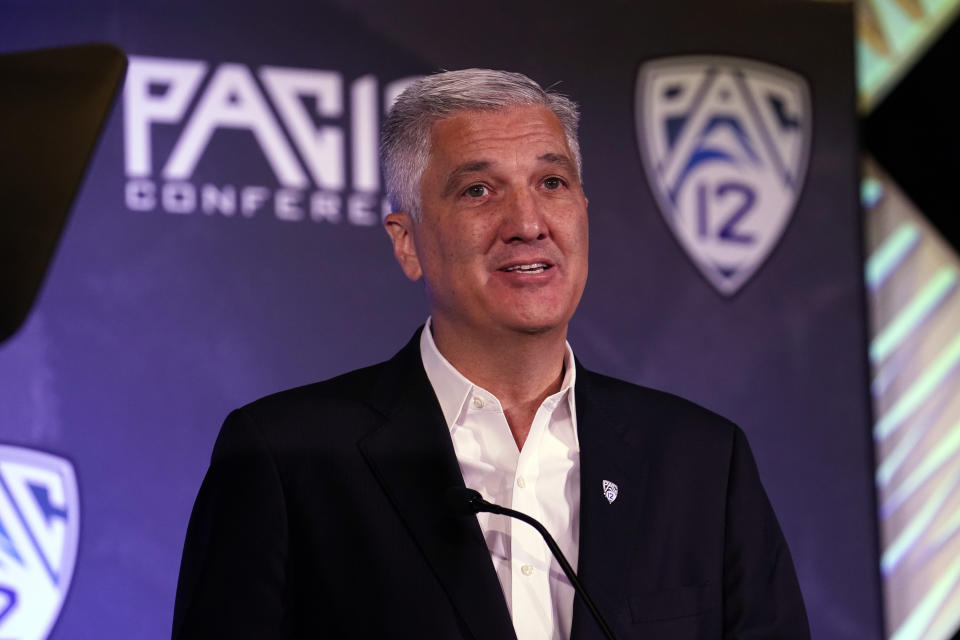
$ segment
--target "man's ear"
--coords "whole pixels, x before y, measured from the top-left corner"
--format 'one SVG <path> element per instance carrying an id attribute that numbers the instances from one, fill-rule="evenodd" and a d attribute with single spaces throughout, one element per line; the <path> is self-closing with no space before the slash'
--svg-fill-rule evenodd
<path id="1" fill-rule="evenodd" d="M 406 276 L 413 281 L 419 280 L 423 274 L 415 246 L 413 235 L 414 223 L 410 215 L 404 212 L 387 214 L 384 223 L 385 229 L 392 240 L 395 256 Z"/>

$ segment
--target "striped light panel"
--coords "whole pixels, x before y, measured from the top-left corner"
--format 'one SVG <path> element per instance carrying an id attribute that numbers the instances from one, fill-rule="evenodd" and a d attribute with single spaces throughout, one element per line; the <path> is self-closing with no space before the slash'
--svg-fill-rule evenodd
<path id="1" fill-rule="evenodd" d="M 857 71 L 859 90 L 859 106 L 862 113 L 867 114 L 884 97 L 943 30 L 960 12 L 960 0 L 856 0 L 857 29 Z"/>
<path id="2" fill-rule="evenodd" d="M 960 290 L 960 258 L 871 158 L 864 159 L 862 193 L 868 258 L 865 275 L 872 327 L 869 349 L 875 422 L 873 429 L 877 459 L 876 479 L 882 547 L 881 566 L 885 593 L 887 637 L 894 640 L 946 640 L 960 627 Z"/>

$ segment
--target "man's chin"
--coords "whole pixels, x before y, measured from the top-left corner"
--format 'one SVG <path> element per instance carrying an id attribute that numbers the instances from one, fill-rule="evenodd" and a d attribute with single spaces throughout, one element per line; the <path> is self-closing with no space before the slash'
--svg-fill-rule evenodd
<path id="1" fill-rule="evenodd" d="M 513 331 L 520 334 L 532 336 L 542 336 L 566 331 L 569 319 L 565 318 L 527 318 L 508 324 L 509 328 Z"/>
<path id="2" fill-rule="evenodd" d="M 555 325 L 535 325 L 531 326 L 522 326 L 516 329 L 517 332 L 527 335 L 536 336 L 545 335 L 554 332 L 559 328 Z"/>

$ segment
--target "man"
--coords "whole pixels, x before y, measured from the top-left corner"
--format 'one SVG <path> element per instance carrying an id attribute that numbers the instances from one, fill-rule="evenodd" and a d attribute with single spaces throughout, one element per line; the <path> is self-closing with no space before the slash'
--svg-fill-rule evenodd
<path id="1" fill-rule="evenodd" d="M 683 400 L 590 372 L 575 362 L 565 335 L 587 279 L 587 201 L 581 186 L 576 106 L 521 75 L 480 69 L 435 74 L 412 86 L 399 98 L 383 128 L 382 161 L 395 210 L 385 221 L 397 259 L 407 277 L 425 282 L 431 315 L 425 327 L 391 361 L 260 400 L 229 415 L 222 430 L 192 516 L 183 557 L 174 622 L 174 638 L 600 638 L 602 634 L 539 537 L 529 526 L 497 515 L 460 516 L 445 508 L 444 497 L 450 487 L 476 488 L 487 499 L 538 517 L 552 531 L 618 638 L 807 638 L 807 623 L 790 556 L 741 431 L 725 420 Z"/>

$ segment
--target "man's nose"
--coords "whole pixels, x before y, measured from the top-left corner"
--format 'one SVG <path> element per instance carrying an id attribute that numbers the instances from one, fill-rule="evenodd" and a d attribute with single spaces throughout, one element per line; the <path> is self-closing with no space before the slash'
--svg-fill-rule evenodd
<path id="1" fill-rule="evenodd" d="M 529 189 L 517 189 L 506 204 L 501 231 L 502 237 L 505 242 L 530 242 L 545 238 L 548 233 L 548 229 L 542 205 L 535 192 Z"/>

